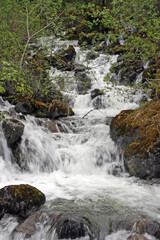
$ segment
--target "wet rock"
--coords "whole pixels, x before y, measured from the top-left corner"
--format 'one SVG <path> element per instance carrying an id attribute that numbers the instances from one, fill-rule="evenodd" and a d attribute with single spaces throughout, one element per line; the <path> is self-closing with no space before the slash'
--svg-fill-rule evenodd
<path id="1" fill-rule="evenodd" d="M 19 216 L 26 217 L 26 215 L 34 210 L 39 208 L 41 205 L 45 203 L 45 195 L 40 191 L 34 187 L 33 186 L 21 184 L 22 185 L 10 185 L 0 189 L 0 205 L 1 213 L 6 213 L 15 214 Z"/>
<path id="2" fill-rule="evenodd" d="M 146 232 L 149 234 L 154 236 L 158 239 L 160 239 L 160 223 L 159 223 L 155 221 L 149 221 L 148 223 L 147 221 L 146 228 Z"/>
<path id="3" fill-rule="evenodd" d="M 16 232 L 23 233 L 27 239 L 28 238 L 31 237 L 36 231 L 36 225 L 39 219 L 40 214 L 38 212 L 30 216 L 22 223 L 21 223 L 15 228 L 14 233 Z"/>
<path id="4" fill-rule="evenodd" d="M 91 91 L 91 99 L 94 99 L 96 97 L 104 94 L 102 90 L 98 89 L 95 89 Z"/>
<path id="5" fill-rule="evenodd" d="M 61 117 L 65 117 L 74 115 L 74 113 L 72 109 L 65 103 L 60 101 L 53 100 L 49 107 L 49 117 L 53 119 L 57 119 Z"/>
<path id="6" fill-rule="evenodd" d="M 15 119 L 5 119 L 7 120 L 3 121 L 2 126 L 4 133 L 5 136 L 7 140 L 8 145 L 12 147 L 16 142 L 20 141 L 22 135 L 24 130 L 24 124 L 21 122 Z"/>
<path id="7" fill-rule="evenodd" d="M 144 236 L 136 233 L 137 234 L 133 234 L 128 237 L 127 240 L 147 240 L 149 239 Z"/>
<path id="8" fill-rule="evenodd" d="M 83 94 L 87 93 L 87 92 L 91 87 L 91 78 L 87 76 L 88 75 L 84 72 L 78 72 L 76 73 L 75 74 L 75 75 L 77 83 L 77 92 L 78 90 L 79 94 Z"/>
<path id="9" fill-rule="evenodd" d="M 122 165 L 121 164 L 116 162 L 117 163 L 112 163 L 110 169 L 109 170 L 109 174 L 111 174 L 115 176 L 120 176 L 123 171 Z"/>
<path id="10" fill-rule="evenodd" d="M 28 105 L 24 102 L 18 102 L 15 106 L 15 110 L 17 113 L 28 114 L 30 113 L 30 109 Z"/>
<path id="11" fill-rule="evenodd" d="M 146 231 L 146 226 L 148 223 L 148 221 L 144 221 L 146 220 L 142 221 L 137 221 L 132 224 L 132 231 L 137 233 L 140 234 L 144 234 Z"/>
<path id="12" fill-rule="evenodd" d="M 61 217 L 63 218 L 59 218 L 56 225 L 56 232 L 58 236 L 58 239 L 74 239 L 84 237 L 86 235 L 85 230 L 84 224 L 82 220 L 80 219 L 69 218 Z"/>
<path id="13" fill-rule="evenodd" d="M 159 163 L 160 155 L 160 146 L 159 129 L 156 127 L 159 125 L 160 117 L 160 100 L 157 101 L 152 101 L 145 104 L 142 109 L 134 110 L 127 110 L 123 111 L 114 118 L 113 119 L 111 125 L 111 137 L 124 152 L 124 163 L 126 168 L 132 176 L 139 177 L 143 179 L 160 178 L 160 161 Z"/>
<path id="14" fill-rule="evenodd" d="M 109 107 L 109 103 L 105 100 L 107 99 L 102 95 L 98 95 L 100 96 L 95 97 L 92 102 L 93 106 L 97 109 L 103 109 L 107 107 Z"/>
<path id="15" fill-rule="evenodd" d="M 95 59 L 100 55 L 95 52 L 88 52 L 87 57 L 86 55 L 87 60 L 93 60 Z"/>
<path id="16" fill-rule="evenodd" d="M 134 62 L 133 60 L 123 61 L 123 55 L 118 57 L 118 62 L 114 64 L 113 65 L 110 70 L 112 71 L 110 72 L 117 74 L 118 76 L 117 78 L 119 82 L 120 83 L 127 85 L 133 84 L 136 80 L 138 75 L 139 74 L 144 71 L 143 62 L 141 60 L 137 60 L 137 58 Z M 114 81 L 116 78 L 115 78 L 111 80 Z"/>
<path id="17" fill-rule="evenodd" d="M 59 132 L 63 132 L 67 133 L 67 132 L 71 131 L 71 130 L 68 125 L 67 125 L 64 123 L 60 121 L 54 120 L 50 120 L 52 121 L 48 121 L 46 124 L 46 126 L 51 132 L 55 133 Z"/>
<path id="18" fill-rule="evenodd" d="M 49 61 L 52 66 L 57 68 L 58 69 L 62 69 L 68 71 L 70 71 L 74 69 L 74 61 L 76 54 L 76 52 L 73 46 L 71 45 L 70 44 L 67 50 L 64 50 L 54 56 L 49 57 L 48 61 Z"/>

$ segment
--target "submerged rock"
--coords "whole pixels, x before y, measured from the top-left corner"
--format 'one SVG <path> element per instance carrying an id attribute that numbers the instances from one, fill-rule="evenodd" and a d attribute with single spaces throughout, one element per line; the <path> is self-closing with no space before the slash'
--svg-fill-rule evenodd
<path id="1" fill-rule="evenodd" d="M 124 152 L 124 163 L 126 168 L 131 175 L 145 179 L 150 178 L 160 178 L 160 133 L 159 135 L 160 127 L 160 100 L 156 101 L 152 101 L 145 104 L 142 109 L 132 110 L 124 110 L 113 119 L 111 125 L 111 136 L 112 138 Z"/>
<path id="2" fill-rule="evenodd" d="M 32 211 L 39 208 L 41 205 L 45 203 L 45 195 L 40 191 L 36 188 L 32 186 L 28 185 L 21 184 L 19 185 L 10 185 L 0 189 L 0 203 L 1 217 L 6 213 L 15 214 L 19 216 L 26 217 L 27 214 Z"/>

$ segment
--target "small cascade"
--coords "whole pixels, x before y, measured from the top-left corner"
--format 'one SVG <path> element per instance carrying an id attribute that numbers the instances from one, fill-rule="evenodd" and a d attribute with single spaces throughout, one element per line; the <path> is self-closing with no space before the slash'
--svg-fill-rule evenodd
<path id="1" fill-rule="evenodd" d="M 81 49 L 78 45 L 78 41 L 63 41 L 52 38 L 44 38 L 39 41 L 38 46 L 43 50 L 45 55 L 50 56 L 71 45 L 75 48 L 76 54 L 74 65 L 74 69 L 69 71 L 60 70 L 52 66 L 48 73 L 50 77 L 62 92 L 65 99 L 72 107 L 75 113 L 74 116 L 52 121 L 45 119 L 39 119 L 28 115 L 23 119 L 19 120 L 25 125 L 24 131 L 20 145 L 20 154 L 21 168 L 16 165 L 12 156 L 11 151 L 8 146 L 2 130 L 0 132 L 0 168 L 1 172 L 0 179 L 0 187 L 13 184 L 29 184 L 36 187 L 46 195 L 46 204 L 38 211 L 39 217 L 35 225 L 35 228 L 32 235 L 28 235 L 16 229 L 21 229 L 20 221 L 17 217 L 6 214 L 0 222 L 0 240 L 38 240 L 57 240 L 66 229 L 70 229 L 73 235 L 72 230 L 76 228 L 79 235 L 78 239 L 84 240 L 95 239 L 105 240 L 126 239 L 130 235 L 130 231 L 117 231 L 116 225 L 124 219 L 149 219 L 160 220 L 160 188 L 156 185 L 149 185 L 129 176 L 126 172 L 123 162 L 123 157 L 119 150 L 110 137 L 110 123 L 113 117 L 123 110 L 137 108 L 140 100 L 143 96 L 140 90 L 135 93 L 135 90 L 129 87 L 113 84 L 107 80 L 111 75 L 109 70 L 112 64 L 117 61 L 117 56 L 108 56 L 97 52 L 95 59 L 88 59 L 87 55 L 90 51 Z M 86 77 L 90 82 L 87 89 L 81 89 L 77 87 L 80 76 Z M 1 111 L 9 111 L 13 106 L 1 99 L 0 102 Z M 93 97 L 92 92 L 96 89 L 100 90 L 100 94 Z M 15 114 L 15 119 L 20 115 Z M 151 236 L 149 239 L 155 240 Z"/>

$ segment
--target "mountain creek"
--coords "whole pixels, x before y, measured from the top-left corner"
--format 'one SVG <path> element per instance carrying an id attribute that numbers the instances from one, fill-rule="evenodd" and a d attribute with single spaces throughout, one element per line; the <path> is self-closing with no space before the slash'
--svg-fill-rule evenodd
<path id="1" fill-rule="evenodd" d="M 91 50 L 93 49 L 84 50 L 78 45 L 78 41 L 65 41 L 48 37 L 39 39 L 38 47 L 42 48 L 46 57 L 56 55 L 59 51 L 73 47 L 75 52 L 74 60 L 70 59 L 66 70 L 57 64 L 49 68 L 49 74 L 65 98 L 68 105 L 72 108 L 74 115 L 72 114 L 54 119 L 42 118 L 28 114 L 24 115 L 14 110 L 15 106 L 0 98 L 0 110 L 9 119 L 20 122 L 24 126 L 19 147 L 19 158 L 16 163 L 12 151 L 7 142 L 1 120 L 0 157 L 0 189 L 12 185 L 30 185 L 36 188 L 46 196 L 40 200 L 44 203 L 39 209 L 35 209 L 25 215 L 10 214 L 8 208 L 0 221 L 0 240 L 27 240 L 80 239 L 120 240 L 131 239 L 148 240 L 160 239 L 160 191 L 159 182 L 142 179 L 130 175 L 126 169 L 124 163 L 123 153 L 110 136 L 110 125 L 113 118 L 123 110 L 137 109 L 141 101 L 146 97 L 141 89 L 135 90 L 134 88 L 110 82 L 108 78 L 112 76 L 109 69 L 117 60 L 118 55 L 108 55 Z M 119 80 L 117 74 L 114 79 Z M 139 73 L 136 80 L 139 81 Z"/>

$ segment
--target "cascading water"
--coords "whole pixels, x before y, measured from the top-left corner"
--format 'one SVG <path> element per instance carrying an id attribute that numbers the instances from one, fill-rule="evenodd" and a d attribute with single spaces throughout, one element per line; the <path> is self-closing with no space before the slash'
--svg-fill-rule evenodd
<path id="1" fill-rule="evenodd" d="M 109 123 L 110 119 L 124 109 L 133 109 L 137 107 L 138 103 L 142 96 L 140 92 L 135 94 L 133 89 L 122 86 L 114 86 L 108 82 L 104 82 L 104 77 L 109 73 L 109 69 L 112 63 L 116 61 L 117 56 L 108 56 L 101 54 L 96 59 L 86 61 L 86 56 L 89 51 L 83 51 L 77 46 L 77 42 L 59 41 L 55 41 L 48 40 L 47 42 L 50 53 L 70 44 L 74 45 L 77 53 L 75 61 L 75 64 L 83 64 L 86 68 L 86 75 L 93 80 L 91 87 L 86 94 L 78 94 L 75 81 L 74 72 L 65 72 L 55 69 L 50 69 L 50 76 L 55 81 L 63 78 L 65 82 L 63 92 L 72 105 L 76 116 L 65 118 L 57 126 L 58 131 L 55 133 L 50 132 L 46 126 L 46 119 L 40 119 L 38 122 L 36 118 L 30 116 L 26 116 L 26 120 L 21 120 L 25 125 L 24 133 L 22 137 L 21 148 L 26 171 L 22 171 L 12 163 L 12 157 L 3 134 L 1 130 L 0 154 L 0 167 L 1 171 L 0 180 L 0 188 L 12 184 L 30 184 L 41 190 L 46 196 L 47 200 L 45 205 L 41 209 L 42 216 L 40 222 L 36 225 L 37 231 L 27 239 L 34 240 L 45 240 L 58 239 L 54 230 L 50 232 L 49 221 L 49 214 L 66 214 L 67 216 L 80 217 L 87 220 L 91 224 L 90 234 L 90 238 L 95 239 L 103 239 L 107 240 L 118 239 L 127 239 L 129 231 L 121 231 L 108 235 L 118 222 L 124 219 L 149 219 L 160 220 L 160 214 L 158 214 L 160 207 L 160 188 L 156 185 L 149 185 L 129 176 L 125 171 L 123 164 L 123 159 L 116 146 L 110 137 L 110 130 Z M 16 217 L 5 215 L 0 223 L 0 240 L 23 240 L 27 238 L 24 235 L 13 231 L 18 224 Z M 105 94 L 94 99 L 91 99 L 91 90 L 96 88 L 101 89 Z M 11 107 L 7 102 L 1 101 L 1 111 L 7 110 Z M 155 238 L 148 236 L 148 240 Z M 58 128 L 61 126 L 62 131 Z"/>

